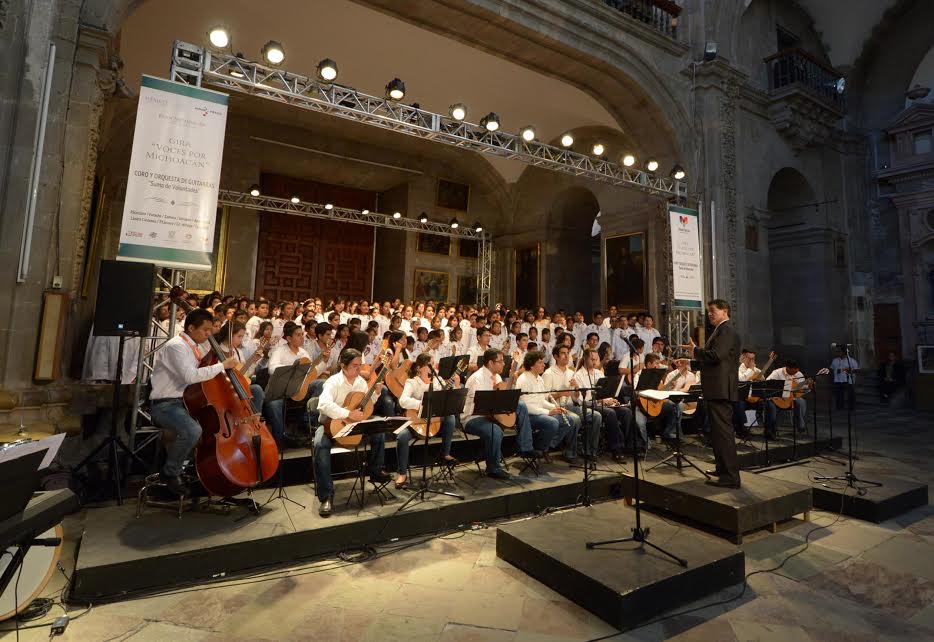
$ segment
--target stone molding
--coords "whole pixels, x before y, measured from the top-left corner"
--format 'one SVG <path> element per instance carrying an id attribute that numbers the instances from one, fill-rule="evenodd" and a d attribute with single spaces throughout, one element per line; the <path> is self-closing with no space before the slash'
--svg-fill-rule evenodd
<path id="1" fill-rule="evenodd" d="M 833 138 L 837 123 L 844 115 L 823 101 L 816 99 L 807 91 L 795 86 L 770 92 L 768 112 L 770 120 L 781 136 L 785 138 L 796 154 L 808 148 L 823 145 Z"/>

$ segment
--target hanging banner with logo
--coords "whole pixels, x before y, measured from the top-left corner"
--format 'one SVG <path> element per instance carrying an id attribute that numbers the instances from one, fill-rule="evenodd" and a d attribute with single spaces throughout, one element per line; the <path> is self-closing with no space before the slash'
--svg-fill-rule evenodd
<path id="1" fill-rule="evenodd" d="M 700 252 L 698 214 L 696 210 L 670 205 L 669 210 L 671 237 L 674 308 L 698 310 L 703 309 L 703 276 Z"/>
<path id="2" fill-rule="evenodd" d="M 188 270 L 211 270 L 213 245 L 219 183 L 224 145 L 228 98 L 225 94 L 144 75 L 142 79 L 117 259 L 153 263 L 158 265 Z"/>

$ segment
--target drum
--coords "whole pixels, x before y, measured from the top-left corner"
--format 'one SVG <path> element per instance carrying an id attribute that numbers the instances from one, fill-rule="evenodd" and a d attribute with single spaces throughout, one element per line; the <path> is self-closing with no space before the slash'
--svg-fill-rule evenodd
<path id="1" fill-rule="evenodd" d="M 0 622 L 13 617 L 15 613 L 22 611 L 43 592 L 51 579 L 61 555 L 64 539 L 62 526 L 59 524 L 40 535 L 39 538 L 62 538 L 62 542 L 57 547 L 43 546 L 32 546 L 23 559 L 22 568 L 17 570 L 5 591 L 0 596 Z M 0 561 L 0 575 L 4 572 L 11 561 L 11 555 L 16 553 L 16 546 L 8 549 L 9 555 L 3 555 Z"/>

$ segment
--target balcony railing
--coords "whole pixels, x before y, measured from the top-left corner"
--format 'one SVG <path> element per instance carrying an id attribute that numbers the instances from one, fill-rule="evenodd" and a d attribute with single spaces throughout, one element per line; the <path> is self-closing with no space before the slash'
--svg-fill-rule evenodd
<path id="1" fill-rule="evenodd" d="M 634 19 L 646 24 L 670 38 L 677 39 L 678 16 L 681 12 L 681 7 L 671 0 L 602 0 L 606 5 L 619 11 Z"/>
<path id="2" fill-rule="evenodd" d="M 769 68 L 769 87 L 770 93 L 796 87 L 803 90 L 814 97 L 827 103 L 833 108 L 842 112 L 846 111 L 846 97 L 842 74 L 821 62 L 811 54 L 800 49 L 783 50 L 764 59 Z"/>

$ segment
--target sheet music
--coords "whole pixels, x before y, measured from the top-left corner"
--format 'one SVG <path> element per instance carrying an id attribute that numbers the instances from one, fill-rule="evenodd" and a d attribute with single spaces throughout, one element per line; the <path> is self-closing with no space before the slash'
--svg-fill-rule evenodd
<path id="1" fill-rule="evenodd" d="M 4 449 L 0 454 L 0 463 L 28 455 L 28 454 L 42 450 L 47 450 L 38 469 L 42 470 L 50 465 L 62 444 L 66 435 L 65 433 L 60 433 L 47 438 L 18 445 L 13 447 Z"/>
<path id="2" fill-rule="evenodd" d="M 388 420 L 395 419 L 405 421 L 400 428 L 394 431 L 397 434 L 411 425 L 412 422 L 403 417 L 391 417 L 387 418 L 383 417 L 375 417 L 358 422 L 350 423 L 344 426 L 333 438 L 340 438 L 351 434 L 355 427 L 359 425 L 364 425 L 372 423 L 382 423 Z"/>
<path id="3" fill-rule="evenodd" d="M 660 400 L 666 400 L 670 398 L 685 397 L 690 396 L 689 393 L 678 391 L 667 391 L 652 389 L 643 390 L 637 391 L 639 396 L 657 401 Z"/>

